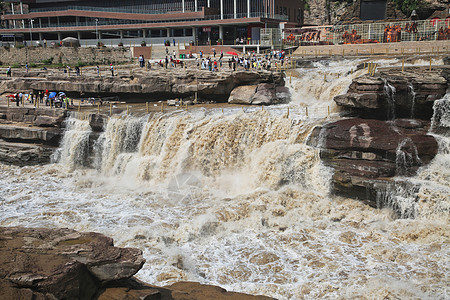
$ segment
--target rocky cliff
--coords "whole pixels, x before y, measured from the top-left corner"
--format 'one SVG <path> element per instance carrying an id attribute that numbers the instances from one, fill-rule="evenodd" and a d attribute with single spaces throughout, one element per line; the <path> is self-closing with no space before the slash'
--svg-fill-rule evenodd
<path id="1" fill-rule="evenodd" d="M 78 96 L 82 90 L 86 96 L 107 96 L 111 95 L 118 96 L 122 99 L 132 98 L 137 101 L 148 101 L 192 96 L 196 92 L 202 97 L 210 99 L 226 101 L 234 88 L 243 85 L 266 83 L 284 86 L 283 74 L 279 72 L 260 71 L 256 72 L 241 71 L 231 72 L 214 72 L 199 70 L 178 68 L 169 70 L 161 69 L 146 71 L 140 69 L 136 71 L 124 70 L 118 70 L 118 76 L 98 76 L 93 73 L 86 72 L 81 76 L 70 76 L 61 72 L 51 72 L 37 71 L 33 74 L 27 74 L 19 73 L 12 78 L 1 78 L 0 83 L 0 93 L 36 90 L 63 91 L 70 95 Z"/>
<path id="2" fill-rule="evenodd" d="M 114 247 L 112 239 L 101 234 L 90 232 L 81 233 L 70 229 L 54 229 L 11 227 L 0 227 L 0 293 L 3 299 L 114 299 L 118 300 L 183 299 L 271 299 L 263 296 L 252 296 L 238 293 L 230 292 L 218 287 L 189 282 L 180 282 L 164 288 L 145 284 L 131 277 L 138 272 L 145 262 L 141 250 L 130 248 L 122 248 Z"/>
<path id="3" fill-rule="evenodd" d="M 337 104 L 349 110 L 355 114 L 367 118 L 388 119 L 399 118 L 419 118 L 425 120 L 430 120 L 432 113 L 432 107 L 435 100 L 442 98 L 445 94 L 448 87 L 449 70 L 447 68 L 437 69 L 429 71 L 428 68 L 423 67 L 412 70 L 403 72 L 399 69 L 381 70 L 374 76 L 365 75 L 354 80 L 351 84 L 346 94 L 335 97 L 334 100 Z"/>
<path id="4" fill-rule="evenodd" d="M 331 25 L 340 22 L 348 23 L 361 22 L 360 18 L 361 2 L 360 0 L 308 0 L 305 13 L 305 18 L 304 23 L 314 25 Z M 419 3 L 419 7 L 416 10 L 420 19 L 426 19 L 435 16 L 442 18 L 448 17 L 447 6 L 447 1 L 443 0 L 424 0 Z M 399 9 L 394 1 L 388 0 L 386 4 L 386 20 L 393 20 L 408 19 L 409 15 Z"/>
<path id="5" fill-rule="evenodd" d="M 433 112 L 432 108 L 434 101 L 443 97 L 448 89 L 448 72 L 446 68 L 442 70 L 427 71 L 423 69 L 412 72 L 402 72 L 396 69 L 387 69 L 379 72 L 372 76 L 365 75 L 353 80 L 347 93 L 335 97 L 334 101 L 345 110 L 347 115 L 352 117 L 315 128 L 310 138 L 309 143 L 321 149 L 321 157 L 325 164 L 332 167 L 334 171 L 332 182 L 335 193 L 363 200 L 372 206 L 381 207 L 385 204 L 378 202 L 377 193 L 390 185 L 395 176 L 413 176 L 418 168 L 429 163 L 437 153 L 438 145 L 434 137 L 429 134 L 430 122 Z"/>
<path id="6" fill-rule="evenodd" d="M 17 107 L 12 106 L 10 107 L 0 107 L 0 161 L 21 166 L 48 163 L 51 155 L 59 144 L 62 134 L 62 130 L 63 122 L 67 115 L 67 111 L 60 109 L 34 108 Z"/>

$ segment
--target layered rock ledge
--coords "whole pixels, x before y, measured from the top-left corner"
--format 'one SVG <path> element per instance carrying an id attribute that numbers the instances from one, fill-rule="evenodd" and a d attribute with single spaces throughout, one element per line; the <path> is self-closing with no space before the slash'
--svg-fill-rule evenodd
<path id="1" fill-rule="evenodd" d="M 50 158 L 55 149 L 59 144 L 62 134 L 63 123 L 67 115 L 67 111 L 59 109 L 38 108 L 12 107 L 0 107 L 0 161 L 3 162 L 20 166 L 42 164 L 50 162 Z"/>
<path id="2" fill-rule="evenodd" d="M 445 68 L 430 71 L 424 68 L 418 68 L 404 72 L 397 69 L 389 69 L 380 71 L 373 76 L 365 75 L 353 80 L 346 94 L 337 96 L 333 99 L 338 105 L 362 117 L 380 119 L 405 118 L 418 118 L 426 120 L 431 120 L 433 102 L 438 99 L 442 98 L 445 94 L 448 87 L 448 82 L 449 70 Z"/>
<path id="3" fill-rule="evenodd" d="M 141 250 L 130 248 L 120 248 L 114 247 L 112 239 L 98 233 L 88 232 L 82 233 L 69 229 L 57 229 L 10 227 L 0 227 L 0 290 L 3 299 L 107 299 L 126 300 L 175 299 L 269 299 L 271 298 L 254 296 L 230 292 L 218 287 L 189 282 L 181 282 L 164 288 L 148 285 L 131 278 L 145 263 Z"/>
<path id="4" fill-rule="evenodd" d="M 140 70 L 133 72 L 122 70 L 119 76 L 99 76 L 89 73 L 82 76 L 69 76 L 51 72 L 43 74 L 39 73 L 38 77 L 24 77 L 2 78 L 0 82 L 0 93 L 36 90 L 63 91 L 70 95 L 78 95 L 82 90 L 86 95 L 101 96 L 117 96 L 125 100 L 131 98 L 135 100 L 148 101 L 192 96 L 196 91 L 200 97 L 206 97 L 213 100 L 226 101 L 234 88 L 238 86 L 264 83 L 268 83 L 284 87 L 284 81 L 282 73 L 265 71 L 231 71 L 213 72 L 201 70 L 177 68 L 175 69 L 159 69 L 147 71 Z"/>
<path id="5" fill-rule="evenodd" d="M 337 121 L 315 129 L 309 140 L 310 144 L 321 148 L 320 155 L 325 164 L 334 168 L 334 173 L 332 179 L 335 193 L 342 195 L 360 199 L 365 201 L 370 205 L 376 207 L 381 205 L 376 200 L 380 185 L 387 184 L 389 180 L 395 176 L 413 176 L 419 167 L 430 162 L 437 153 L 438 145 L 434 137 L 428 134 L 428 122 L 412 119 L 400 119 L 389 121 L 356 118 Z"/>

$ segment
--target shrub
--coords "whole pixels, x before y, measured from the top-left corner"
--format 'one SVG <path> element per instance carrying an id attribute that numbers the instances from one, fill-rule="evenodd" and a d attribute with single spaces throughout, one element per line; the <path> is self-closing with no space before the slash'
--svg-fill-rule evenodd
<path id="1" fill-rule="evenodd" d="M 87 64 L 79 60 L 76 65 L 76 66 L 81 67 L 83 67 L 87 65 Z"/>
<path id="2" fill-rule="evenodd" d="M 47 64 L 52 64 L 53 60 L 53 57 L 50 57 L 47 59 L 42 60 L 42 63 Z"/>
<path id="3" fill-rule="evenodd" d="M 144 41 L 142 41 L 141 44 L 141 46 L 146 46 L 146 42 Z"/>
<path id="4" fill-rule="evenodd" d="M 121 41 L 118 45 L 119 47 L 123 47 L 124 45 Z"/>
<path id="5" fill-rule="evenodd" d="M 37 64 L 35 63 L 30 63 L 29 66 L 31 68 L 36 68 L 37 66 Z"/>
<path id="6" fill-rule="evenodd" d="M 13 63 L 11 67 L 14 68 L 19 68 L 22 66 L 18 63 L 14 63 L 14 65 Z"/>

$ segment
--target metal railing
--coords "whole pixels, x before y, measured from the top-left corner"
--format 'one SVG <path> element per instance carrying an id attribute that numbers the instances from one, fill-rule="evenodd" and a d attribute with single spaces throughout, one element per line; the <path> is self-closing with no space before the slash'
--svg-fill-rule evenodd
<path id="1" fill-rule="evenodd" d="M 180 7 L 176 6 L 169 8 L 161 10 L 155 9 L 128 8 L 95 7 L 85 6 L 70 5 L 62 7 L 56 7 L 36 8 L 30 9 L 29 13 L 43 12 L 72 10 L 91 11 L 105 12 L 122 13 L 147 14 L 162 14 L 170 12 L 178 12 L 182 13 Z M 195 9 L 185 9 L 186 12 L 195 12 Z M 200 11 L 203 9 L 199 6 L 196 11 Z M 7 14 L 12 14 L 12 12 L 7 12 Z"/>
<path id="2" fill-rule="evenodd" d="M 292 34 L 289 41 L 290 32 L 286 31 L 283 38 L 289 42 L 296 42 L 304 45 L 333 44 L 333 45 L 342 44 L 384 43 L 398 42 L 403 41 L 425 41 L 445 39 L 450 39 L 450 20 L 436 20 L 401 21 L 395 22 L 371 23 L 328 26 L 323 26 L 304 28 L 300 34 Z"/>
<path id="3" fill-rule="evenodd" d="M 161 10 L 153 9 L 139 9 L 131 8 L 133 9 L 119 8 L 91 7 L 89 6 L 78 6 L 68 5 L 63 8 L 59 7 L 38 8 L 30 10 L 30 13 L 40 12 L 61 11 L 74 10 L 89 11 L 106 12 L 121 13 L 144 14 L 156 14 L 154 15 L 162 14 L 178 12 L 179 13 L 183 13 L 177 5 L 171 8 Z M 257 17 L 274 19 L 286 21 L 288 20 L 288 15 L 273 14 L 262 12 L 251 12 L 250 14 L 244 13 L 235 14 L 209 15 L 205 16 L 205 19 L 210 20 L 228 19 L 245 18 L 257 18 Z M 185 12 L 196 12 L 195 9 L 185 9 Z M 198 7 L 197 12 L 202 11 L 202 7 Z M 12 12 L 7 12 L 7 14 L 12 14 Z"/>

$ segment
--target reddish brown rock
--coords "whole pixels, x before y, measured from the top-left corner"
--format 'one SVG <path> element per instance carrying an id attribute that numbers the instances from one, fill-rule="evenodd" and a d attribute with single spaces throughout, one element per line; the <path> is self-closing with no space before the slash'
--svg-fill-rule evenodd
<path id="1" fill-rule="evenodd" d="M 81 233 L 68 229 L 55 229 L 10 227 L 12 228 L 0 228 L 0 285 L 4 299 L 18 299 L 19 295 L 31 295 L 30 300 L 34 297 L 45 299 L 92 299 L 99 289 L 101 283 L 131 277 L 140 269 L 145 261 L 140 250 L 128 248 L 117 248 L 113 246 L 112 239 L 97 233 Z"/>
<path id="2" fill-rule="evenodd" d="M 437 153 L 438 146 L 434 137 L 428 134 L 428 122 L 412 119 L 398 119 L 394 121 L 386 121 L 356 118 L 337 121 L 316 129 L 311 136 L 309 143 L 321 148 L 321 157 L 324 163 L 334 168 L 333 183 L 334 191 L 339 194 L 368 200 L 371 205 L 376 206 L 376 186 L 380 184 L 380 180 L 388 180 L 396 175 L 409 176 L 414 175 L 419 167 L 430 162 Z"/>
<path id="3" fill-rule="evenodd" d="M 445 94 L 448 87 L 447 75 L 445 69 L 437 69 L 430 71 L 426 69 L 417 68 L 402 72 L 397 69 L 387 69 L 376 73 L 374 77 L 367 75 L 362 76 L 353 80 L 346 94 L 336 96 L 334 100 L 338 105 L 354 111 L 359 116 L 367 118 L 388 119 L 392 119 L 397 117 L 418 118 L 429 120 L 432 115 L 432 108 L 433 102 L 437 99 L 441 99 Z"/>
<path id="4" fill-rule="evenodd" d="M 13 227 L 9 228 L 0 227 L 0 294 L 2 299 L 21 299 L 52 300 L 56 299 L 141 300 L 224 299 L 242 300 L 259 299 L 265 300 L 273 298 L 262 296 L 255 296 L 232 292 L 228 292 L 223 288 L 192 282 L 179 282 L 167 287 L 159 287 L 147 284 L 130 277 L 142 267 L 144 261 L 141 250 L 129 248 L 118 248 L 113 246 L 112 239 L 97 233 L 81 233 L 68 229 L 53 229 Z"/>

